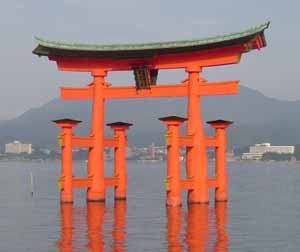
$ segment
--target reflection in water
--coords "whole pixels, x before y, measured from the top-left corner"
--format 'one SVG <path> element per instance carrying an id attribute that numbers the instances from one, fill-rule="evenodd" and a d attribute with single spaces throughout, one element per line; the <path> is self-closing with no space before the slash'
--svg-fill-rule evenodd
<path id="1" fill-rule="evenodd" d="M 112 251 L 116 251 L 121 252 L 125 251 L 125 247 L 126 229 L 126 223 L 125 219 L 126 213 L 126 202 L 124 201 L 117 201 L 115 202 L 114 213 L 114 224 L 112 233 L 113 241 L 112 247 Z"/>
<path id="2" fill-rule="evenodd" d="M 87 246 L 88 250 L 92 252 L 99 251 L 99 252 L 103 251 L 104 244 L 103 239 L 103 225 L 105 208 L 105 204 L 93 202 L 89 202 L 88 204 L 87 202 L 87 235 L 88 241 Z"/>
<path id="3" fill-rule="evenodd" d="M 105 204 L 93 202 L 87 203 L 86 211 L 87 243 L 85 247 L 88 251 L 95 252 L 100 252 L 105 251 L 105 245 L 103 235 L 103 233 L 107 230 L 103 230 L 103 225 L 105 221 L 105 215 L 106 209 Z M 61 204 L 61 238 L 58 244 L 59 252 L 68 252 L 83 251 L 79 245 L 80 239 L 74 239 L 74 234 L 78 232 L 77 228 L 81 229 L 81 227 L 77 227 L 77 225 L 73 225 L 73 219 L 75 222 L 75 218 L 80 216 L 74 215 L 73 210 L 74 210 L 72 204 Z M 126 224 L 125 220 L 126 212 L 126 202 L 120 201 L 115 203 L 114 208 L 113 222 L 114 220 L 113 227 L 109 229 L 112 230 L 111 239 L 112 239 L 110 251 L 116 252 L 120 252 L 125 251 Z M 79 210 L 78 214 L 80 215 L 85 214 Z"/>
<path id="4" fill-rule="evenodd" d="M 85 242 L 85 249 L 92 252 L 110 251 L 117 252 L 122 252 L 126 251 L 125 241 L 126 239 L 126 201 L 115 202 L 113 211 L 107 209 L 103 203 L 88 203 L 85 211 L 76 212 L 73 208 L 72 204 L 61 204 L 61 238 L 58 244 L 59 252 L 68 252 L 83 251 L 79 245 L 81 239 L 74 238 L 76 234 L 82 233 L 82 226 L 86 225 L 87 242 Z M 225 228 L 227 215 L 226 213 L 227 207 L 226 203 L 215 203 L 214 209 L 209 208 L 208 205 L 196 205 L 198 204 L 189 205 L 187 212 L 179 207 L 167 207 L 166 211 L 167 217 L 166 233 L 167 247 L 167 252 L 178 252 L 182 251 L 193 252 L 227 252 L 228 235 Z M 85 224 L 79 223 L 80 225 L 74 225 L 73 221 L 76 222 L 86 214 Z M 112 223 L 107 229 L 106 223 Z M 106 216 L 109 211 L 112 216 Z M 112 222 L 106 220 L 112 218 Z M 74 211 L 79 214 L 74 215 Z"/>
<path id="5" fill-rule="evenodd" d="M 218 252 L 225 252 L 229 251 L 227 249 L 228 237 L 226 229 L 227 215 L 227 203 L 225 202 L 218 202 L 220 203 L 216 203 L 215 207 L 216 223 L 217 239 L 215 245 L 215 251 Z"/>
<path id="6" fill-rule="evenodd" d="M 189 252 L 193 252 L 206 251 L 206 247 L 208 239 L 208 205 L 204 204 L 193 204 L 188 206 L 186 231 L 186 237 L 185 241 L 187 245 L 188 249 Z"/>
<path id="7" fill-rule="evenodd" d="M 226 203 L 220 202 L 215 204 L 213 216 L 208 215 L 210 210 L 208 205 L 200 205 L 194 204 L 188 206 L 188 209 L 185 220 L 182 213 L 184 211 L 179 207 L 167 207 L 167 230 L 168 252 L 177 252 L 182 251 L 186 246 L 188 252 L 227 252 L 227 245 L 228 239 L 225 226 L 226 224 L 226 213 L 227 207 Z M 214 227 L 211 226 L 209 221 L 212 216 L 215 221 Z M 210 247 L 212 238 L 210 236 L 216 236 L 214 244 Z M 183 224 L 186 224 L 184 230 Z"/>
<path id="8" fill-rule="evenodd" d="M 167 236 L 166 238 L 168 242 L 168 252 L 177 252 L 181 251 L 183 247 L 181 244 L 180 240 L 181 234 L 182 214 L 181 207 L 167 207 Z"/>
<path id="9" fill-rule="evenodd" d="M 72 247 L 73 229 L 73 208 L 72 204 L 65 204 L 61 205 L 60 213 L 61 215 L 61 239 L 58 243 L 59 251 L 62 252 L 68 252 L 72 251 Z"/>

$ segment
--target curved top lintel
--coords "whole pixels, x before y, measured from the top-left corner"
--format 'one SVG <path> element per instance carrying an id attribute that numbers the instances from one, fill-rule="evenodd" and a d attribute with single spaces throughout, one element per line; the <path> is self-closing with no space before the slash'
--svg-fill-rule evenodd
<path id="1" fill-rule="evenodd" d="M 263 31 L 269 27 L 270 21 L 261 25 L 239 32 L 220 36 L 216 36 L 202 39 L 176 41 L 160 42 L 149 43 L 127 44 L 110 44 L 106 45 L 100 44 L 93 44 L 71 43 L 52 41 L 36 37 L 38 45 L 33 51 L 34 54 L 41 56 L 54 56 L 78 58 L 119 59 L 140 59 L 152 57 L 159 55 L 168 54 L 184 53 L 207 50 L 248 43 L 250 42 L 258 36 L 260 37 L 260 43 L 249 48 L 254 49 L 265 46 L 266 44 Z"/>

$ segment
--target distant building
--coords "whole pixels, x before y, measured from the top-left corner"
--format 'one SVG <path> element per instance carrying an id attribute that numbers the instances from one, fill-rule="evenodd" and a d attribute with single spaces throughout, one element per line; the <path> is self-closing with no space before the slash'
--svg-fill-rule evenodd
<path id="1" fill-rule="evenodd" d="M 269 143 L 263 143 L 259 144 L 255 144 L 255 146 L 250 146 L 249 152 L 247 153 L 243 153 L 242 155 L 242 159 L 245 160 L 258 160 L 262 159 L 264 153 L 270 152 L 274 153 L 283 154 L 294 154 L 295 147 L 293 146 L 271 146 L 271 144 Z"/>
<path id="2" fill-rule="evenodd" d="M 255 146 L 251 146 L 250 149 L 250 153 L 261 153 L 272 152 L 280 154 L 293 154 L 294 152 L 295 147 L 293 146 L 271 146 L 271 144 L 269 143 L 264 143 L 260 144 L 256 144 Z"/>
<path id="3" fill-rule="evenodd" d="M 6 144 L 5 145 L 5 153 L 16 154 L 24 153 L 31 154 L 32 152 L 32 144 L 25 144 L 18 141 L 14 141 L 14 142 Z"/>

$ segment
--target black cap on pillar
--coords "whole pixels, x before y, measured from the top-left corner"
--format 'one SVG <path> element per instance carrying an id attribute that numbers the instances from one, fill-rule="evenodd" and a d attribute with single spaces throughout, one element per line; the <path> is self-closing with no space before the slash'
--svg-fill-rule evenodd
<path id="1" fill-rule="evenodd" d="M 166 116 L 168 117 L 163 117 L 159 118 L 159 120 L 164 122 L 165 121 L 172 121 L 183 122 L 187 120 L 186 118 L 175 116 Z"/>
<path id="2" fill-rule="evenodd" d="M 105 124 L 108 126 L 129 126 L 127 127 L 134 125 L 132 123 L 128 123 L 120 121 L 116 122 L 110 123 Z"/>
<path id="3" fill-rule="evenodd" d="M 165 117 L 162 117 L 158 119 L 163 122 L 166 125 L 179 125 L 183 123 L 183 122 L 187 120 L 186 118 L 175 116 L 169 116 Z"/>
<path id="4" fill-rule="evenodd" d="M 61 119 L 52 120 L 52 122 L 56 123 L 58 126 L 63 127 L 68 126 L 66 127 L 71 127 L 75 126 L 83 121 L 77 120 L 76 120 L 68 118 L 63 118 Z"/>
<path id="5" fill-rule="evenodd" d="M 134 124 L 130 123 L 128 123 L 120 121 L 116 121 L 118 122 L 109 123 L 105 124 L 113 129 L 127 129 Z"/>
<path id="6" fill-rule="evenodd" d="M 226 128 L 230 126 L 233 122 L 234 121 L 229 121 L 221 119 L 216 120 L 208 121 L 207 120 L 207 125 L 208 123 L 211 127 L 216 128 Z"/>
<path id="7" fill-rule="evenodd" d="M 80 123 L 83 121 L 67 118 L 64 118 L 60 119 L 52 120 L 52 122 L 57 123 Z"/>

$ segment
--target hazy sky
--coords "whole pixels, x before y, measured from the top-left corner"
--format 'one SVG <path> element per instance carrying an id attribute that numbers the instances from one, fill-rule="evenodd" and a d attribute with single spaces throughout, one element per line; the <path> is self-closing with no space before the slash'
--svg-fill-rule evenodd
<path id="1" fill-rule="evenodd" d="M 116 43 L 192 39 L 238 31 L 271 20 L 271 27 L 266 31 L 267 47 L 260 51 L 254 51 L 248 54 L 244 54 L 240 64 L 219 68 L 205 69 L 203 75 L 209 80 L 241 79 L 241 84 L 261 91 L 268 96 L 291 100 L 300 99 L 299 74 L 299 46 L 300 35 L 299 31 L 300 17 L 299 13 L 300 5 L 299 1 L 293 0 L 280 1 L 276 0 L 254 0 L 250 1 L 232 0 L 221 1 L 217 0 L 202 1 L 198 0 L 146 0 L 112 0 L 108 1 L 92 0 L 53 0 L 49 1 L 37 0 L 3 0 L 0 12 L 0 27 L 1 43 L 0 50 L 1 64 L 0 71 L 1 77 L 0 94 L 0 120 L 13 117 L 31 108 L 36 107 L 58 96 L 58 87 L 62 85 L 71 86 L 85 86 L 89 79 L 89 74 L 76 74 L 65 72 L 58 72 L 54 63 L 45 58 L 39 58 L 31 53 L 36 45 L 34 38 L 35 35 L 54 40 L 102 43 Z M 184 78 L 183 73 L 173 72 L 169 73 L 165 72 L 161 75 L 160 80 L 177 82 Z M 115 83 L 129 83 L 128 74 L 117 74 L 109 77 L 109 80 Z"/>

